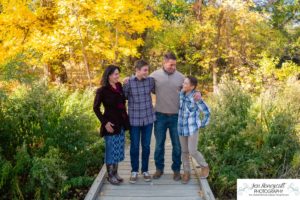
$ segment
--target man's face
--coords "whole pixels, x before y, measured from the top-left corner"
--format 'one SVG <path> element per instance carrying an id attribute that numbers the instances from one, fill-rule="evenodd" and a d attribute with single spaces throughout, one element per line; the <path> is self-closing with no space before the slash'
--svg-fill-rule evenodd
<path id="1" fill-rule="evenodd" d="M 166 60 L 164 60 L 163 65 L 164 70 L 171 74 L 175 72 L 176 70 L 176 60 L 168 59 Z"/>
<path id="2" fill-rule="evenodd" d="M 149 71 L 149 67 L 150 66 L 146 65 L 144 66 L 140 69 L 136 69 L 136 73 L 139 77 L 144 78 L 144 79 L 148 77 Z"/>

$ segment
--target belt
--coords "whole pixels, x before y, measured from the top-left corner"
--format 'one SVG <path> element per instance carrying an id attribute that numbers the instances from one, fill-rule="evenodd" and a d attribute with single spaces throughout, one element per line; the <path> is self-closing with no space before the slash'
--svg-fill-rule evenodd
<path id="1" fill-rule="evenodd" d="M 157 112 L 157 113 L 169 116 L 177 115 L 177 113 L 165 113 Z"/>

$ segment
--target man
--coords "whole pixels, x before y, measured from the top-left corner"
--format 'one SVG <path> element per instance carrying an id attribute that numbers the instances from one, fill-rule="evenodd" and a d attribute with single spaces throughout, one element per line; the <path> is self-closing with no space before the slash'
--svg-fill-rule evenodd
<path id="1" fill-rule="evenodd" d="M 154 179 L 158 179 L 163 175 L 164 169 L 164 162 L 165 146 L 166 134 L 168 128 L 172 144 L 172 160 L 173 162 L 171 167 L 174 173 L 173 178 L 175 181 L 179 181 L 181 178 L 180 172 L 181 160 L 181 150 L 177 128 L 178 119 L 179 103 L 179 93 L 182 87 L 184 80 L 184 75 L 176 70 L 176 56 L 172 53 L 165 53 L 163 61 L 163 67 L 153 72 L 150 76 L 154 78 L 155 82 L 156 106 L 155 105 L 156 116 L 156 120 L 154 126 L 154 132 L 156 140 L 156 144 L 154 156 L 156 168 L 156 172 L 153 176 Z M 201 98 L 200 92 L 195 92 L 194 99 L 198 102 Z"/>
<path id="2" fill-rule="evenodd" d="M 150 154 L 150 146 L 152 131 L 153 123 L 155 120 L 155 115 L 152 103 L 151 92 L 154 92 L 155 87 L 154 78 L 148 77 L 149 71 L 149 67 L 148 63 L 142 60 L 138 60 L 135 64 L 135 76 L 132 77 L 125 83 L 123 88 L 125 96 L 128 100 L 128 111 L 130 123 L 130 138 L 131 142 L 130 151 L 131 164 L 132 168 L 131 172 L 130 183 L 134 183 L 138 180 L 139 164 L 139 152 L 140 142 L 141 140 L 142 152 L 142 167 L 141 169 L 145 182 L 151 181 L 151 177 L 148 171 L 149 158 Z"/>

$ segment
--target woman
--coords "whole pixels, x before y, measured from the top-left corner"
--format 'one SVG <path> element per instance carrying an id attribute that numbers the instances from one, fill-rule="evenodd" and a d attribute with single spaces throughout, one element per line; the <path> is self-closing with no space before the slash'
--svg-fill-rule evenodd
<path id="1" fill-rule="evenodd" d="M 101 83 L 101 87 L 97 89 L 93 107 L 94 111 L 101 123 L 100 134 L 105 140 L 105 161 L 107 169 L 108 175 L 107 179 L 111 184 L 115 185 L 119 185 L 124 180 L 120 177 L 119 177 L 117 172 L 118 168 L 118 163 L 124 160 L 125 136 L 125 130 L 129 130 L 129 121 L 128 116 L 126 112 L 125 101 L 125 97 L 123 93 L 123 89 L 121 84 L 119 81 L 120 72 L 120 68 L 113 65 L 109 65 L 105 71 L 102 77 Z M 102 103 L 104 107 L 104 114 L 99 110 Z"/>
<path id="2" fill-rule="evenodd" d="M 197 150 L 198 142 L 199 129 L 205 127 L 209 124 L 210 116 L 210 109 L 203 100 L 195 101 L 194 98 L 195 89 L 197 86 L 197 79 L 189 75 L 184 81 L 182 89 L 180 93 L 180 107 L 178 121 L 178 131 L 181 147 L 182 153 L 182 157 L 184 173 L 182 179 L 182 184 L 187 184 L 190 179 L 190 167 L 189 154 L 196 160 L 198 165 L 197 168 L 201 168 L 201 178 L 207 178 L 209 173 L 209 167 L 202 154 Z M 201 111 L 204 115 L 203 120 L 200 120 L 200 115 Z"/>

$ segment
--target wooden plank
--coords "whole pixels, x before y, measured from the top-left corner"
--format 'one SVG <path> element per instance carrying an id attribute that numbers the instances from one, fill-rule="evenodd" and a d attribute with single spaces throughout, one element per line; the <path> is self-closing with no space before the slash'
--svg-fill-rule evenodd
<path id="1" fill-rule="evenodd" d="M 130 170 L 119 170 L 118 173 L 121 177 L 126 178 L 128 178 L 128 180 L 131 173 Z M 169 171 L 165 171 L 165 174 L 158 180 L 165 179 L 172 179 L 173 177 L 173 171 L 171 170 L 167 170 Z M 138 177 L 139 179 L 143 179 L 143 175 L 141 174 L 139 174 Z M 197 177 L 192 174 L 191 179 L 197 179 Z M 154 173 L 155 172 L 150 170 L 150 175 L 153 175 Z"/>
<path id="2" fill-rule="evenodd" d="M 149 190 L 136 190 L 127 192 L 123 190 L 104 190 L 102 195 L 100 196 L 113 196 L 122 197 L 120 196 L 129 197 L 184 197 L 182 198 L 188 197 L 192 197 L 199 196 L 199 194 L 197 190 L 187 190 L 183 189 L 179 190 L 174 190 L 171 188 L 169 189 L 165 188 L 162 190 L 156 190 L 156 191 L 148 189 Z"/>
<path id="3" fill-rule="evenodd" d="M 129 170 L 130 172 L 131 168 L 131 164 L 129 163 L 122 163 L 124 164 L 120 164 L 118 168 L 118 170 Z M 166 171 L 171 172 L 173 172 L 171 168 L 171 163 L 166 163 L 169 164 L 165 166 L 164 172 L 166 173 Z M 151 171 L 155 172 L 156 168 L 154 164 L 153 162 L 153 164 L 149 163 L 149 171 Z M 141 164 L 139 165 L 140 167 L 140 171 L 141 169 Z M 181 170 L 183 170 L 183 168 L 181 165 Z"/>
<path id="4" fill-rule="evenodd" d="M 100 199 L 100 195 L 97 200 L 201 200 L 201 198 L 196 196 L 197 197 L 183 197 L 185 198 L 181 197 L 126 197 L 120 196 L 122 197 L 106 196 L 101 196 L 101 198 Z"/>
<path id="5" fill-rule="evenodd" d="M 166 174 L 162 175 L 159 179 L 152 179 L 152 182 L 157 182 L 163 180 L 169 180 L 169 182 L 173 182 L 174 181 L 173 178 L 173 174 Z M 130 174 L 128 173 L 124 175 L 121 177 L 125 179 L 125 181 L 129 181 Z M 143 182 L 143 177 L 144 176 L 140 175 L 138 176 L 138 180 L 142 180 Z M 198 179 L 198 177 L 192 175 L 191 177 L 191 181 L 193 179 Z"/>
<path id="6" fill-rule="evenodd" d="M 130 156 L 126 157 L 128 158 L 124 158 L 127 159 L 119 163 L 119 165 L 127 164 L 130 165 Z M 170 159 L 165 159 L 165 165 L 167 164 L 171 164 L 174 162 Z M 153 163 L 154 165 L 155 161 L 154 159 L 150 159 L 149 162 L 149 164 Z"/>
<path id="7" fill-rule="evenodd" d="M 97 197 L 105 180 L 106 174 L 107 174 L 106 167 L 107 166 L 103 165 L 99 173 L 93 183 L 85 198 L 85 200 L 95 200 Z"/>
<path id="8" fill-rule="evenodd" d="M 162 185 L 151 184 L 147 185 L 138 184 L 133 186 L 132 184 L 122 184 L 121 186 L 117 186 L 109 184 L 105 184 L 102 189 L 105 190 L 141 190 L 139 191 L 146 190 L 157 190 L 161 188 L 162 186 Z M 166 187 L 167 188 L 171 188 L 174 190 L 183 190 L 181 189 L 190 190 L 194 190 L 198 191 L 199 190 L 199 186 L 197 185 L 184 185 L 184 187 L 183 188 L 182 184 L 178 185 L 169 185 L 167 184 L 163 186 Z"/>
<path id="9" fill-rule="evenodd" d="M 199 179 L 199 183 L 201 191 L 201 195 L 202 194 L 204 199 L 207 200 L 215 200 L 214 194 L 213 193 L 206 178 L 204 179 L 205 178 L 200 178 L 200 173 L 199 175 L 198 170 L 195 170 L 196 174 L 196 175 Z M 195 159 L 193 158 L 191 158 L 193 167 L 195 169 L 198 165 Z"/>
<path id="10" fill-rule="evenodd" d="M 150 182 L 145 182 L 141 174 L 135 184 L 129 183 L 130 174 L 131 168 L 129 150 L 130 152 L 129 145 L 126 145 L 126 153 L 125 160 L 119 164 L 119 168 L 118 173 L 124 178 L 124 182 L 119 186 L 112 185 L 107 182 L 107 180 L 104 180 L 100 191 L 98 190 L 97 200 L 165 200 L 203 200 L 202 195 L 201 189 L 199 186 L 199 181 L 195 171 L 193 169 L 192 172 L 191 179 L 188 184 L 183 185 L 180 181 L 173 181 L 173 171 L 171 170 L 172 160 L 172 147 L 170 139 L 168 134 L 166 142 L 165 159 L 165 166 L 164 175 L 159 179 L 154 179 Z M 154 137 L 152 137 L 151 150 L 149 164 L 149 170 L 150 174 L 154 173 L 156 169 L 154 159 L 154 149 L 155 144 Z"/>
<path id="11" fill-rule="evenodd" d="M 137 182 L 134 184 L 129 183 L 129 178 L 125 178 L 124 184 L 123 182 L 120 186 L 117 187 L 122 187 L 127 185 L 131 185 L 129 186 L 135 188 L 139 185 L 160 185 L 162 187 L 166 185 L 178 185 L 183 186 L 181 182 L 182 181 L 173 181 L 173 179 L 164 179 L 152 180 L 152 182 L 146 182 L 141 178 L 139 178 Z M 187 185 L 197 185 L 199 188 L 199 183 L 198 179 L 191 179 Z M 109 184 L 105 179 L 105 181 L 104 186 Z"/>
<path id="12" fill-rule="evenodd" d="M 127 167 L 119 166 L 118 173 L 124 175 L 129 175 L 131 172 L 131 167 Z M 165 169 L 164 172 L 164 174 L 173 174 L 173 170 L 171 169 Z M 153 175 L 155 172 L 155 168 L 151 168 L 149 171 L 150 175 Z M 194 169 L 192 169 L 192 173 L 194 173 Z M 141 175 L 141 173 L 138 174 Z M 183 170 L 182 168 L 181 170 Z"/>

